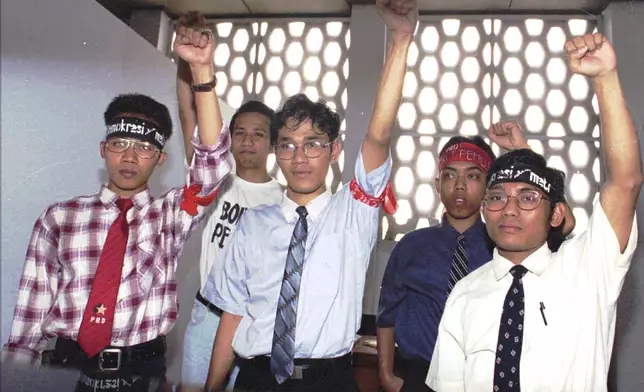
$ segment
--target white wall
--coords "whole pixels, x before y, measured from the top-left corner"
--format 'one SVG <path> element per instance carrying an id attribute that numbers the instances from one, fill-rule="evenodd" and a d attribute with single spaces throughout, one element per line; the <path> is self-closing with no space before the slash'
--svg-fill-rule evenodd
<path id="1" fill-rule="evenodd" d="M 183 153 L 175 96 L 175 66 L 170 60 L 96 2 L 88 0 L 3 0 L 2 5 L 1 69 L 2 73 L 1 180 L 2 193 L 1 206 L 1 255 L 2 289 L 0 338 L 4 344 L 9 336 L 17 289 L 28 241 L 34 221 L 50 203 L 75 196 L 95 193 L 106 178 L 99 152 L 99 144 L 104 132 L 102 114 L 110 100 L 119 93 L 132 92 L 147 94 L 168 106 L 175 122 L 174 134 L 167 148 L 169 158 L 166 164 L 154 174 L 151 186 L 153 193 L 157 194 L 171 186 L 179 186 L 184 182 Z M 179 268 L 180 280 L 180 327 L 184 326 L 198 285 L 196 264 L 200 233 L 195 233 L 187 246 Z M 170 365 L 181 346 L 181 339 L 170 338 Z M 230 118 L 233 109 L 222 103 L 225 121 Z M 178 329 L 172 333 L 182 338 L 182 330 Z M 174 373 L 178 370 L 175 362 Z"/>

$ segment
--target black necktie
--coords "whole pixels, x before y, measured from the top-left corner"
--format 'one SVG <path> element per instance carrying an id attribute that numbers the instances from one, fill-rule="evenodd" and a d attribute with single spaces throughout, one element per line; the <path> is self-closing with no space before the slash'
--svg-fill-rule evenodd
<path id="1" fill-rule="evenodd" d="M 524 292 L 522 279 L 528 271 L 523 265 L 516 265 L 509 270 L 513 277 L 513 281 L 506 295 L 502 313 L 497 344 L 496 355 L 496 361 L 494 371 L 494 392 L 507 392 L 520 391 L 520 361 L 522 349 L 522 343 L 524 324 Z"/>

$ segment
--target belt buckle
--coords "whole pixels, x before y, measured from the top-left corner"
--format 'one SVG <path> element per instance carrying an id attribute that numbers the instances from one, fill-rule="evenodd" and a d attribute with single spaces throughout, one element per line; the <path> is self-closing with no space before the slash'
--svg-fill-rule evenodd
<path id="1" fill-rule="evenodd" d="M 117 348 L 110 348 L 102 350 L 99 354 L 98 365 L 99 370 L 104 371 L 115 371 L 120 369 L 121 363 L 122 350 Z M 104 354 L 117 354 L 116 362 L 116 367 L 103 366 L 104 358 Z"/>
<path id="2" fill-rule="evenodd" d="M 299 380 L 303 379 L 303 371 L 304 367 L 302 366 L 294 366 L 293 371 L 293 372 L 290 378 L 293 379 Z"/>

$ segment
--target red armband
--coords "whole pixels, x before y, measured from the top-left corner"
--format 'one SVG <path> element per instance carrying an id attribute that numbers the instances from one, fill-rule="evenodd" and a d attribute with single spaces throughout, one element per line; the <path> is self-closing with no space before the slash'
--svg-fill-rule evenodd
<path id="1" fill-rule="evenodd" d="M 216 189 L 212 194 L 202 197 L 198 196 L 198 194 L 201 190 L 202 186 L 198 184 L 194 184 L 189 187 L 184 185 L 184 195 L 180 205 L 181 210 L 185 211 L 192 216 L 196 216 L 198 212 L 197 206 L 207 206 L 211 204 L 214 200 L 218 194 L 219 188 Z"/>
<path id="2" fill-rule="evenodd" d="M 350 190 L 354 198 L 359 201 L 370 206 L 375 207 L 383 206 L 383 210 L 388 214 L 393 215 L 397 210 L 397 202 L 390 182 L 388 182 L 384 192 L 378 197 L 374 197 L 367 194 L 364 191 L 354 178 L 350 183 Z"/>

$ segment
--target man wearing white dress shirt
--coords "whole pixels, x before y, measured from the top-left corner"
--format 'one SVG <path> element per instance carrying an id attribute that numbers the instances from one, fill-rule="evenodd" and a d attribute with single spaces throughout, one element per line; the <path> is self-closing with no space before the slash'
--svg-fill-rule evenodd
<path id="1" fill-rule="evenodd" d="M 597 95 L 601 119 L 601 146 L 607 177 L 588 223 L 586 231 L 563 243 L 558 252 L 551 254 L 545 242 L 549 228 L 560 224 L 563 213 L 563 173 L 546 167 L 544 158 L 527 150 L 517 150 L 499 158 L 488 172 L 488 188 L 482 209 L 490 236 L 497 245 L 492 261 L 460 280 L 450 295 L 439 328 L 438 339 L 426 383 L 437 392 L 464 391 L 578 391 L 599 392 L 607 390 L 607 377 L 613 343 L 617 301 L 637 243 L 636 205 L 643 177 L 638 138 L 623 96 L 616 69 L 616 58 L 612 46 L 602 34 L 594 34 L 574 38 L 565 44 L 571 72 L 589 77 Z"/>
<path id="2" fill-rule="evenodd" d="M 324 182 L 330 165 L 337 161 L 341 148 L 338 136 L 341 121 L 337 114 L 321 102 L 314 103 L 302 94 L 289 98 L 277 113 L 271 131 L 277 161 L 287 182 L 287 189 L 280 204 L 249 209 L 240 220 L 229 247 L 224 253 L 224 271 L 217 284 L 203 289 L 223 312 L 215 341 L 206 390 L 213 391 L 219 388 L 236 355 L 241 365 L 234 390 L 253 391 L 358 391 L 351 367 L 351 352 L 361 320 L 364 284 L 370 254 L 376 242 L 380 205 L 387 205 L 392 194 L 389 180 L 391 168 L 390 143 L 393 125 L 399 105 L 406 67 L 407 52 L 415 30 L 418 12 L 416 0 L 378 0 L 377 9 L 388 29 L 388 46 L 370 123 L 355 165 L 355 180 L 332 195 Z"/>

